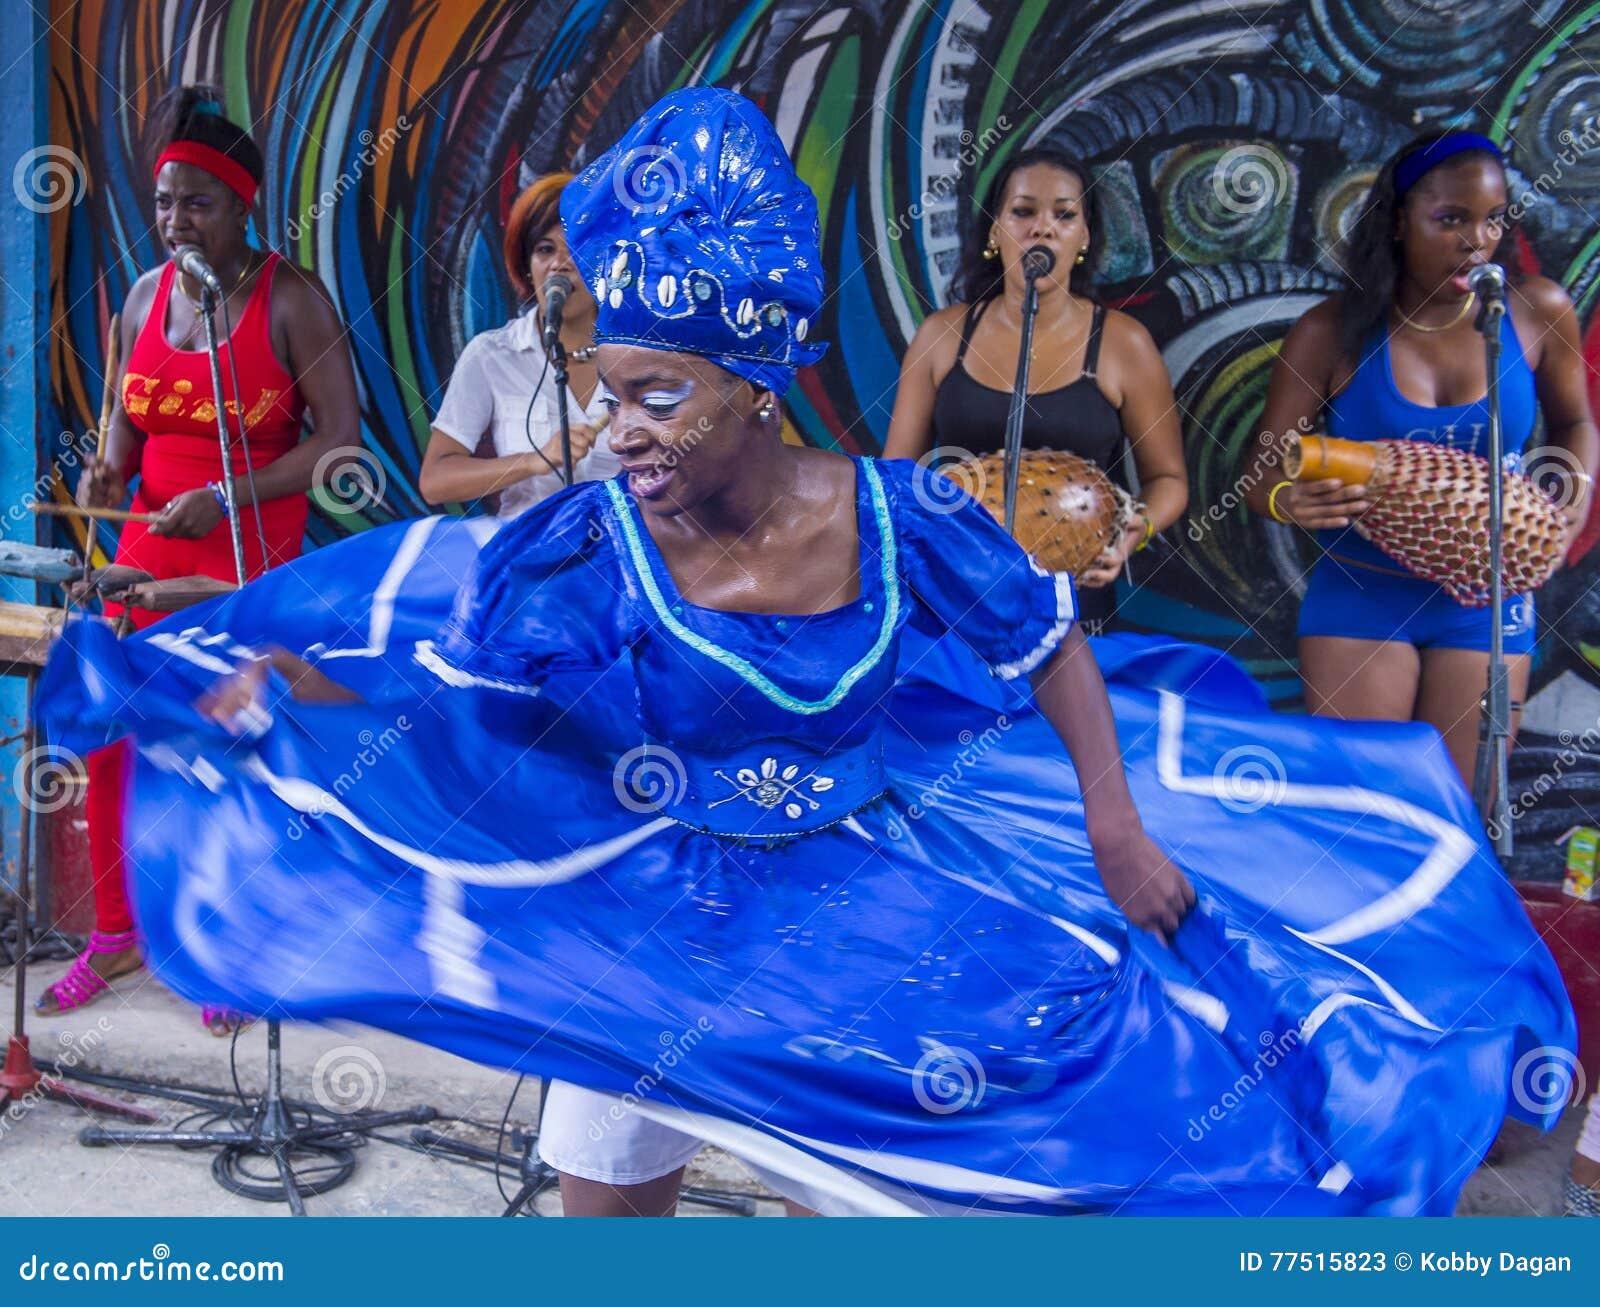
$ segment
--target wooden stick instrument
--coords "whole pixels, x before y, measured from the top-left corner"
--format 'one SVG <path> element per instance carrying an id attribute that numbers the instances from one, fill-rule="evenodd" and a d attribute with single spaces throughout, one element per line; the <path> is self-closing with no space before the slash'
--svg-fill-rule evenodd
<path id="1" fill-rule="evenodd" d="M 120 346 L 120 315 L 114 313 L 110 321 L 101 409 L 96 448 L 96 460 L 104 460 L 108 439 L 110 422 L 117 387 L 120 379 L 118 375 Z"/>
<path id="2" fill-rule="evenodd" d="M 87 508 L 74 504 L 36 502 L 30 507 L 35 514 L 57 516 L 76 517 L 99 520 L 153 523 L 161 514 L 150 512 L 143 513 L 111 508 Z"/>

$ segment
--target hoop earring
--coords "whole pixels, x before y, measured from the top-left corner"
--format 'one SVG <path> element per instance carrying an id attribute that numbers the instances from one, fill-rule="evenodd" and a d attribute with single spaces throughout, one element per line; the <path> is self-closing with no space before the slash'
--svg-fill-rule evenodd
<path id="1" fill-rule="evenodd" d="M 993 260 L 999 257 L 1000 252 L 997 246 L 991 241 L 984 247 L 983 256 L 986 260 Z"/>

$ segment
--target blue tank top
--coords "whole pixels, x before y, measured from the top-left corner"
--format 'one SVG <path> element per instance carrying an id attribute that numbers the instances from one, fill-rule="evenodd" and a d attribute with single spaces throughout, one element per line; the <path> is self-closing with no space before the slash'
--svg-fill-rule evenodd
<path id="1" fill-rule="evenodd" d="M 1387 328 L 1380 326 L 1349 383 L 1326 406 L 1326 431 L 1333 437 L 1351 440 L 1423 440 L 1487 457 L 1488 433 L 1487 397 L 1465 405 L 1429 406 L 1413 402 L 1401 394 L 1394 379 Z M 1534 375 L 1524 356 L 1510 312 L 1505 313 L 1501 327 L 1500 386 L 1503 442 L 1506 466 L 1519 470 L 1521 453 L 1534 430 L 1538 412 Z M 1343 558 L 1391 571 L 1402 570 L 1402 565 L 1349 528 L 1319 532 L 1324 549 Z"/>

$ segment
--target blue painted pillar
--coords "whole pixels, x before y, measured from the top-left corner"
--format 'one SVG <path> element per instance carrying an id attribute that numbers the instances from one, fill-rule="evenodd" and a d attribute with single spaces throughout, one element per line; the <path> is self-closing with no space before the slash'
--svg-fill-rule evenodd
<path id="1" fill-rule="evenodd" d="M 30 503 L 38 477 L 38 460 L 47 429 L 52 429 L 48 351 L 50 316 L 50 212 L 40 203 L 32 182 L 49 146 L 49 57 L 48 0 L 25 0 L 0 5 L 0 61 L 11 65 L 0 74 L 0 204 L 5 205 L 0 227 L 0 315 L 0 504 L 7 506 Z M 17 788 L 23 750 L 19 740 L 0 747 L 0 882 L 15 888 L 23 809 Z M 20 734 L 26 709 L 25 682 L 21 677 L 0 676 L 0 738 Z M 0 577 L 0 598 L 32 603 L 35 597 L 32 583 Z M 31 515 L 18 524 L 10 512 L 0 518 L 5 533 L 34 544 L 37 530 Z"/>

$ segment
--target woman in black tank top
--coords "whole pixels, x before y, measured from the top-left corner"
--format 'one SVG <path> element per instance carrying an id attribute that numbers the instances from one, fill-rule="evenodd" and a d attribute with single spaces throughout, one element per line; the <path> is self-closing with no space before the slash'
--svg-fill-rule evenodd
<path id="1" fill-rule="evenodd" d="M 1115 613 L 1115 580 L 1128 557 L 1181 517 L 1187 501 L 1187 480 L 1178 414 L 1168 374 L 1149 332 L 1127 315 L 1108 311 L 1088 296 L 1097 233 L 1092 192 L 1084 166 L 1051 150 L 1031 150 L 1019 155 L 997 176 L 951 288 L 960 301 L 925 318 L 905 357 L 884 456 L 920 459 L 979 455 L 1003 450 L 1011 384 L 1019 354 L 1023 250 L 1040 243 L 1056 255 L 1056 272 L 1039 280 L 1039 310 L 1035 328 L 1030 392 L 1024 409 L 1023 448 L 1069 451 L 1101 466 L 1118 484 L 1129 485 L 1125 455 L 1130 452 L 1145 512 L 1078 582 L 1081 621 L 1095 629 Z"/>

